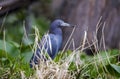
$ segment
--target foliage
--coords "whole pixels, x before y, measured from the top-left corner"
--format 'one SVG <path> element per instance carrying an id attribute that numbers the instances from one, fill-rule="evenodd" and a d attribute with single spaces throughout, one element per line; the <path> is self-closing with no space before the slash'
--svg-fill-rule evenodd
<path id="1" fill-rule="evenodd" d="M 0 79 L 12 79 L 23 78 L 21 79 L 28 78 L 34 79 L 39 78 L 44 78 L 42 79 L 50 78 L 57 79 L 55 78 L 63 79 L 61 78 L 67 79 L 71 78 L 72 79 L 85 79 L 98 78 L 105 79 L 103 78 L 109 79 L 111 78 L 116 79 L 120 77 L 120 71 L 119 54 L 120 54 L 119 50 L 113 50 L 103 51 L 99 51 L 96 55 L 92 56 L 89 56 L 84 53 L 85 52 L 75 51 L 71 51 L 69 50 L 63 53 L 62 51 L 60 52 L 59 53 L 54 60 L 50 60 L 49 62 L 46 62 L 46 64 L 41 62 L 40 64 L 35 70 L 29 67 L 29 61 L 32 55 L 32 54 L 35 50 L 37 42 L 36 39 L 40 39 L 44 33 L 48 30 L 49 21 L 44 17 L 39 18 L 35 19 L 34 16 L 31 17 L 32 21 L 32 26 L 30 34 L 27 36 L 25 36 L 24 23 L 23 18 L 24 20 L 25 16 L 23 16 L 24 12 L 23 10 L 23 12 L 9 15 L 5 17 L 6 19 L 4 23 L 2 24 L 4 28 L 1 32 L 0 30 Z"/>

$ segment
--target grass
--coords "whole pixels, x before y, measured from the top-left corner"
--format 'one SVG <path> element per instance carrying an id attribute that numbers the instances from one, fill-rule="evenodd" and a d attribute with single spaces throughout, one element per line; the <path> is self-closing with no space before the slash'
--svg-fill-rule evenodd
<path id="1" fill-rule="evenodd" d="M 8 79 L 23 79 L 27 78 L 32 79 L 69 79 L 89 79 L 93 78 L 110 79 L 108 78 L 112 79 L 119 78 L 120 72 L 120 65 L 118 60 L 117 59 L 117 55 L 118 57 L 120 53 L 119 50 L 100 51 L 95 55 L 93 56 L 89 56 L 85 54 L 85 53 L 80 50 L 73 50 L 75 51 L 70 51 L 62 52 L 64 51 L 59 52 L 59 53 L 54 60 L 51 60 L 44 62 L 41 61 L 41 63 L 33 69 L 32 70 L 29 66 L 29 63 L 24 61 L 25 60 L 24 57 L 26 57 L 21 55 L 23 54 L 19 54 L 15 57 L 14 58 L 12 54 L 6 53 L 7 54 L 3 56 L 5 57 L 1 57 L 0 70 L 0 78 L 3 79 L 7 78 Z M 36 31 L 35 34 L 36 36 L 35 41 L 33 47 L 31 51 L 35 52 L 34 51 L 38 42 L 39 37 L 38 36 L 39 32 L 35 27 Z M 5 46 L 12 47 L 8 49 L 5 47 L 8 52 L 14 53 L 8 50 L 11 50 L 9 49 L 17 50 L 13 48 L 15 47 L 8 44 L 12 44 L 10 43 L 6 42 L 7 45 L 3 45 Z M 4 53 L 7 51 L 3 50 L 5 51 L 0 51 Z M 19 48 L 19 47 L 20 46 L 16 47 Z M 82 46 L 82 47 L 86 48 L 83 46 Z M 21 50 L 19 49 L 18 49 L 19 51 Z M 31 50 L 31 47 L 30 48 Z"/>
<path id="2" fill-rule="evenodd" d="M 65 52 L 66 54 L 65 56 L 61 57 L 61 53 L 58 54 L 56 58 L 52 61 L 43 62 L 41 61 L 40 65 L 35 67 L 35 69 L 31 69 L 29 66 L 29 64 L 24 62 L 22 58 L 18 57 L 13 59 L 14 58 L 9 58 L 3 61 L 2 62 L 0 66 L 0 78 L 3 79 L 7 78 L 8 79 L 23 79 L 27 78 L 34 79 L 68 79 L 84 79 L 99 78 L 106 79 L 110 78 L 111 79 L 115 79 L 119 78 L 120 72 L 120 65 L 116 58 L 118 56 L 119 52 L 120 51 L 114 50 L 106 52 L 110 55 L 107 55 L 106 57 L 105 52 L 101 52 L 101 54 L 97 54 L 96 56 L 88 56 L 84 53 L 79 51 L 74 52 L 74 53 L 70 51 Z"/>
<path id="3" fill-rule="evenodd" d="M 9 31 L 6 30 L 2 33 L 3 39 L 0 40 L 0 79 L 95 79 L 93 78 L 100 79 L 119 79 L 120 77 L 120 66 L 119 59 L 120 51 L 118 50 L 107 50 L 101 51 L 99 50 L 97 44 L 96 46 L 97 40 L 93 41 L 93 44 L 89 44 L 91 45 L 86 47 L 85 46 L 87 39 L 87 32 L 85 31 L 82 45 L 75 50 L 73 51 L 67 50 L 69 51 L 65 51 L 65 48 L 56 56 L 54 60 L 49 59 L 51 60 L 45 62 L 41 61 L 41 63 L 33 69 L 29 67 L 29 61 L 31 57 L 33 52 L 35 52 L 39 40 L 41 36 L 38 28 L 37 27 L 33 27 L 34 30 L 32 34 L 28 35 L 33 37 L 32 38 L 27 38 L 26 36 L 23 38 L 22 34 L 26 35 L 19 30 L 20 34 L 18 32 L 18 36 L 20 35 L 19 41 L 20 40 L 31 40 L 28 42 L 22 41 L 21 43 L 14 41 L 13 38 L 12 39 L 13 41 L 9 41 L 10 36 L 14 37 L 14 35 L 8 36 L 6 35 L 9 35 Z M 93 56 L 89 56 L 84 53 L 83 50 L 90 47 L 92 45 L 94 45 L 96 49 L 97 53 L 97 54 Z M 96 31 L 99 29 L 99 21 L 98 23 Z M 67 45 L 71 38 L 71 36 L 70 37 L 65 46 Z M 75 27 L 71 33 L 71 34 L 72 35 L 75 29 Z M 44 23 L 42 20 L 42 25 L 40 26 L 44 25 Z M 23 27 L 19 29 L 22 29 L 26 30 Z M 81 48 L 81 50 L 77 50 L 80 48 Z M 74 46 L 74 42 L 73 40 L 73 44 Z M 104 43 L 104 41 L 101 42 Z M 15 33 L 17 32 L 12 32 Z M 105 44 L 104 47 L 105 49 Z"/>

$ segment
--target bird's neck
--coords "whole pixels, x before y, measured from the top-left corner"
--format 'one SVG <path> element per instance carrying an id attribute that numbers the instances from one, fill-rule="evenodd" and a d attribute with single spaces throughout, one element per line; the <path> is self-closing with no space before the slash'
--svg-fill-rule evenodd
<path id="1" fill-rule="evenodd" d="M 53 32 L 53 34 L 62 36 L 62 32 L 61 28 L 57 28 L 51 31 L 52 34 Z"/>

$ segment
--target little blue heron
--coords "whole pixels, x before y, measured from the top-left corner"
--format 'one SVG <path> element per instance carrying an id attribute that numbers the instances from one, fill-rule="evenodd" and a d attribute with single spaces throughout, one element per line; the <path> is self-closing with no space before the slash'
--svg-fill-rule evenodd
<path id="1" fill-rule="evenodd" d="M 53 21 L 50 26 L 50 27 L 49 31 L 50 30 L 49 34 L 47 34 L 43 36 L 41 41 L 40 42 L 36 51 L 33 55 L 30 61 L 30 67 L 33 67 L 33 65 L 39 64 L 40 59 L 46 60 L 45 59 L 44 53 L 46 53 L 44 52 L 48 53 L 48 55 L 52 58 L 50 59 L 54 59 L 57 53 L 58 53 L 62 43 L 62 31 L 61 27 L 65 27 L 66 26 L 71 27 L 71 25 L 67 23 L 66 23 L 62 20 L 60 19 L 56 19 L 58 20 Z"/>

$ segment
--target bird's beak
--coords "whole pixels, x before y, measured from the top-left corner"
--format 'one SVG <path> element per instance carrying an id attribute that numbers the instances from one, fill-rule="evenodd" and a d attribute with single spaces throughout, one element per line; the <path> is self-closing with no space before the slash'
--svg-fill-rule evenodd
<path id="1" fill-rule="evenodd" d="M 71 27 L 71 25 L 67 23 L 63 23 L 59 26 L 63 26 L 64 28 L 64 26 L 69 27 Z"/>

